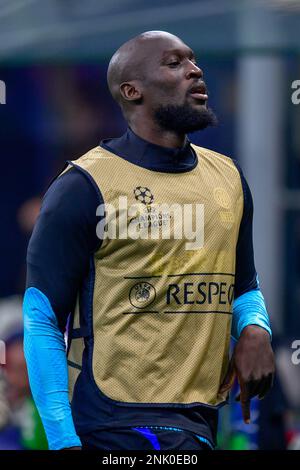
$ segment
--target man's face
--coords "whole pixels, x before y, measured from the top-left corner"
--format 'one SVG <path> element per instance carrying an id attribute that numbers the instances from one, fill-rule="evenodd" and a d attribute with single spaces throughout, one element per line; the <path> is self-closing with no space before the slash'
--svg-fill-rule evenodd
<path id="1" fill-rule="evenodd" d="M 144 61 L 145 65 L 143 87 L 143 104 L 153 116 L 155 121 L 163 128 L 183 132 L 191 132 L 198 129 L 202 129 L 215 123 L 216 119 L 213 113 L 207 106 L 207 90 L 203 78 L 203 73 L 196 63 L 196 59 L 192 50 L 179 39 L 170 35 L 151 41 Z"/>

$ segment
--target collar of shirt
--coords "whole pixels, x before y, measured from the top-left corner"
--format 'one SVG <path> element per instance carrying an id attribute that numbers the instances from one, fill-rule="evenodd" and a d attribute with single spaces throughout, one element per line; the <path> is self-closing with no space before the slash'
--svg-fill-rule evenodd
<path id="1" fill-rule="evenodd" d="M 165 172 L 185 172 L 190 171 L 197 166 L 198 158 L 187 137 L 183 147 L 177 148 L 173 148 L 163 147 L 149 142 L 136 135 L 129 127 L 121 137 L 105 139 L 100 142 L 101 147 L 112 152 L 130 162 L 137 165 L 154 171 Z"/>

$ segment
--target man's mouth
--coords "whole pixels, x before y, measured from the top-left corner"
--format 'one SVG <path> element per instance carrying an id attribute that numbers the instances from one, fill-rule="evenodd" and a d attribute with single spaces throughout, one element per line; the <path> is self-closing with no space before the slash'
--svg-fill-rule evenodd
<path id="1" fill-rule="evenodd" d="M 190 93 L 192 97 L 198 100 L 202 100 L 204 103 L 208 98 L 208 96 L 205 84 L 204 83 L 200 83 L 202 84 L 194 85 L 189 89 L 189 93 Z"/>

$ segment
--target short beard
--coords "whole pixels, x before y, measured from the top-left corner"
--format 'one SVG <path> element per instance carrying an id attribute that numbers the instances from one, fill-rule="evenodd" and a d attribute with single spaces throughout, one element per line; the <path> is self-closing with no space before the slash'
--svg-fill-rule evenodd
<path id="1" fill-rule="evenodd" d="M 188 104 L 182 105 L 161 105 L 154 110 L 154 121 L 162 128 L 169 131 L 174 131 L 177 133 L 183 134 L 194 132 L 198 130 L 202 130 L 208 127 L 217 125 L 217 119 L 213 111 L 209 108 L 202 107 L 198 110 L 193 108 Z"/>

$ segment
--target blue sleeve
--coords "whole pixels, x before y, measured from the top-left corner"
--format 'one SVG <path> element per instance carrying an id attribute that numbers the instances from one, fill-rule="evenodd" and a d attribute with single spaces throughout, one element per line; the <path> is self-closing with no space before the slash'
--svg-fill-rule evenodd
<path id="1" fill-rule="evenodd" d="M 265 303 L 264 298 L 260 289 L 254 261 L 253 238 L 253 201 L 250 189 L 239 165 L 235 162 L 240 174 L 244 200 L 244 207 L 236 250 L 236 266 L 235 289 L 235 298 L 233 306 L 232 333 L 233 338 L 237 340 L 245 327 L 252 324 L 257 325 L 267 330 L 272 338 L 272 334 L 270 326 L 269 318 Z"/>
<path id="2" fill-rule="evenodd" d="M 90 255 L 101 245 L 96 233 L 96 226 L 100 219 L 96 215 L 96 207 L 104 202 L 101 195 L 82 172 L 73 167 L 53 182 L 44 197 L 41 210 L 30 240 L 27 252 L 27 274 L 26 287 L 35 287 L 46 295 L 57 317 L 60 330 L 64 330 L 69 313 L 73 311 L 79 289 L 89 269 Z"/>
<path id="3" fill-rule="evenodd" d="M 267 330 L 272 340 L 272 333 L 269 318 L 265 304 L 264 298 L 259 288 L 259 287 L 243 294 L 234 300 L 233 309 L 233 315 L 231 333 L 232 337 L 236 340 L 238 340 L 244 328 L 249 325 L 256 325 Z"/>
<path id="4" fill-rule="evenodd" d="M 45 295 L 36 288 L 28 288 L 25 293 L 23 306 L 24 324 L 24 353 L 26 359 L 31 390 L 45 430 L 50 450 L 55 450 L 82 445 L 74 427 L 68 395 L 68 379 L 66 351 L 63 333 L 59 330 L 56 316 L 53 311 L 49 301 Z"/>
<path id="5" fill-rule="evenodd" d="M 250 189 L 244 176 L 238 164 L 235 162 L 236 165 L 240 173 L 244 199 L 244 208 L 240 226 L 236 252 L 235 288 L 235 299 L 246 292 L 257 288 L 257 275 L 254 261 L 253 238 L 253 201 Z"/>

